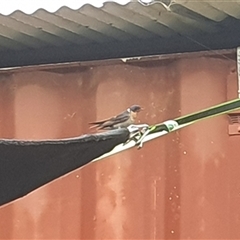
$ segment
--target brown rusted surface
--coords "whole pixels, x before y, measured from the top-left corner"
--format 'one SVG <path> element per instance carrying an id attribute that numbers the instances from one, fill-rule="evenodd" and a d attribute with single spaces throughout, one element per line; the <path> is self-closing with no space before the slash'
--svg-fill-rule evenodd
<path id="1" fill-rule="evenodd" d="M 228 136 L 228 116 L 221 116 L 216 118 L 209 119 L 145 144 L 142 150 L 132 149 L 100 161 L 92 163 L 65 176 L 35 191 L 23 198 L 0 208 L 0 239 L 211 239 L 240 239 L 240 181 L 239 136 Z M 58 69 L 37 69 L 26 71 L 5 72 L 0 75 L 0 138 L 37 139 L 73 137 L 89 132 L 88 122 L 114 115 L 132 104 L 139 104 L 146 109 L 139 116 L 140 122 L 152 124 L 196 111 L 237 97 L 237 85 L 236 64 L 232 59 L 221 58 L 209 56 L 148 61 L 141 62 L 91 65 L 83 67 L 69 66 Z"/>

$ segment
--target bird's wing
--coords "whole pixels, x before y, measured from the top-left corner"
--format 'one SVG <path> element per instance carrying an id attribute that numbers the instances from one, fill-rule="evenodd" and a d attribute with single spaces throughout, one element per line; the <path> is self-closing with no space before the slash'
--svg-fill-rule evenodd
<path id="1" fill-rule="evenodd" d="M 130 116 L 129 116 L 128 112 L 124 112 L 114 117 L 110 118 L 107 122 L 111 123 L 110 122 L 115 125 L 116 124 L 124 122 L 128 120 Z"/>

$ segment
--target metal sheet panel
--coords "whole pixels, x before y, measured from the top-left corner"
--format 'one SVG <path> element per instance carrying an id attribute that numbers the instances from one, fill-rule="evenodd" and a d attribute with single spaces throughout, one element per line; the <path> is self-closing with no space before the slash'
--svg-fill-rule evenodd
<path id="1" fill-rule="evenodd" d="M 239 157 L 239 136 L 228 136 L 228 119 L 226 115 L 206 120 L 146 144 L 141 150 L 133 149 L 88 165 L 69 174 L 0 209 L 0 239 L 7 239 L 217 239 L 240 239 L 239 220 L 240 211 L 239 202 L 240 176 Z M 214 55 L 200 54 L 165 59 L 155 58 L 136 59 L 131 61 L 110 61 L 99 63 L 72 64 L 18 69 L 2 71 L 0 75 L 0 138 L 37 139 L 72 137 L 89 132 L 88 122 L 113 115 L 134 103 L 144 106 L 145 110 L 139 117 L 139 122 L 153 124 L 171 118 L 190 113 L 237 97 L 237 87 L 236 62 L 229 57 L 220 58 L 218 54 Z"/>
<path id="2" fill-rule="evenodd" d="M 177 37 L 179 33 L 185 35 L 189 35 L 213 31 L 216 27 L 216 23 L 221 28 L 221 21 L 231 16 L 239 19 L 238 9 L 240 5 L 236 2 L 231 2 L 231 4 L 221 3 L 222 4 L 210 1 L 201 2 L 181 1 L 176 0 L 171 4 L 169 9 L 159 2 L 146 7 L 135 1 L 130 1 L 125 6 L 114 2 L 106 2 L 102 7 L 98 8 L 88 4 L 82 6 L 78 9 L 71 9 L 66 5 L 54 12 L 49 12 L 48 9 L 39 9 L 31 14 L 24 13 L 18 10 L 6 16 L 0 14 L 0 51 L 20 49 L 30 49 L 55 46 L 67 46 L 72 43 L 79 47 L 94 42 L 99 43 L 117 41 L 136 41 L 139 39 L 145 39 Z M 9 44 L 5 43 L 4 38 L 9 39 Z"/>
<path id="3" fill-rule="evenodd" d="M 228 4 L 223 3 L 219 4 L 215 1 L 193 2 L 187 0 L 183 1 L 164 1 L 165 4 L 158 0 L 153 1 L 154 3 L 146 6 L 135 0 L 133 1 L 125 1 L 125 5 L 120 3 L 120 1 L 106 2 L 99 7 L 88 4 L 73 5 L 72 0 L 60 7 L 57 1 L 54 10 L 50 5 L 45 8 L 36 8 L 36 11 L 23 11 L 17 10 L 8 15 L 4 15 L 4 8 L 0 8 L 0 67 L 21 66 L 52 63 L 96 60 L 138 56 L 148 56 L 154 54 L 165 54 L 234 48 L 240 45 L 239 38 L 239 15 L 237 10 L 240 6 L 239 1 Z"/>

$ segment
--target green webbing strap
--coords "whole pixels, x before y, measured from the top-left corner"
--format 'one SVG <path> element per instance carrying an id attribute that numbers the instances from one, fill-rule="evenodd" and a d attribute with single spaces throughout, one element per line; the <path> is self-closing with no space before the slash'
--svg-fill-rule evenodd
<path id="1" fill-rule="evenodd" d="M 236 99 L 231 101 L 230 101 L 211 107 L 194 113 L 184 116 L 175 119 L 172 121 L 175 121 L 179 126 L 187 124 L 188 125 L 201 120 L 208 118 L 213 117 L 236 110 L 240 108 L 240 99 Z M 149 133 L 149 134 L 158 132 L 166 129 L 166 125 L 165 124 L 165 128 L 163 123 L 161 123 L 153 126 L 152 125 L 152 129 Z M 174 128 L 172 129 L 168 129 L 168 131 L 172 131 Z"/>

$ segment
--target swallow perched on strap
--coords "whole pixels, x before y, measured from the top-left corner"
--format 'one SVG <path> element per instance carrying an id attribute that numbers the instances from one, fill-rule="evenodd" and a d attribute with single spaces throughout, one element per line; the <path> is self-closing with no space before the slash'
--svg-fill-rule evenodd
<path id="1" fill-rule="evenodd" d="M 104 120 L 88 123 L 94 126 L 90 127 L 91 128 L 96 128 L 99 130 L 110 130 L 120 128 L 125 128 L 134 123 L 138 113 L 139 112 L 142 110 L 144 110 L 138 105 L 133 105 L 125 111 L 116 116 Z"/>

